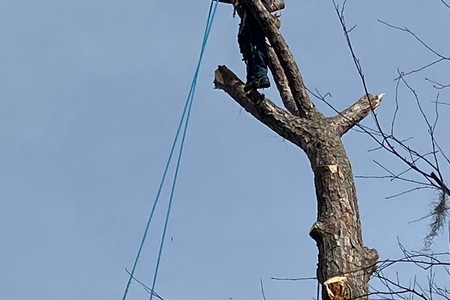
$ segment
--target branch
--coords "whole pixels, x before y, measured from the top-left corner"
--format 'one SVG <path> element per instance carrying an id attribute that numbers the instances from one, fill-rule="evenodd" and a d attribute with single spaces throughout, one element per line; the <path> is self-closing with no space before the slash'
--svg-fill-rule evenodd
<path id="1" fill-rule="evenodd" d="M 433 171 L 430 175 L 436 182 L 441 188 L 443 192 L 445 192 L 449 197 L 450 195 L 450 190 L 447 186 L 442 180 L 442 179 L 437 176 Z"/>
<path id="2" fill-rule="evenodd" d="M 389 259 L 378 262 L 378 266 L 374 276 L 384 287 L 375 289 L 372 285 L 373 292 L 368 294 L 381 296 L 385 295 L 390 297 L 381 299 L 395 299 L 400 298 L 405 299 L 413 299 L 417 297 L 427 300 L 440 299 L 449 299 L 448 290 L 439 286 L 442 282 L 435 280 L 441 276 L 448 276 L 449 257 L 449 253 L 435 253 L 411 251 L 405 249 L 403 245 L 399 242 L 399 246 L 404 256 L 397 259 Z M 393 271 L 401 264 L 409 265 L 408 270 L 418 269 L 419 273 L 412 272 L 411 274 L 415 274 L 412 279 L 404 278 L 400 278 L 397 272 Z"/>
<path id="3" fill-rule="evenodd" d="M 260 0 L 242 0 L 250 10 L 259 22 L 270 43 L 274 49 L 284 71 L 294 98 L 299 106 L 299 115 L 306 118 L 313 114 L 317 113 L 305 87 L 300 71 L 290 50 L 283 37 L 280 33 L 274 22 L 274 18 L 263 5 Z"/>
<path id="4" fill-rule="evenodd" d="M 442 84 L 438 82 L 432 80 L 428 78 L 425 78 L 425 80 L 432 83 L 434 88 L 438 90 L 442 90 L 450 87 L 450 84 Z"/>
<path id="5" fill-rule="evenodd" d="M 288 80 L 286 76 L 278 58 L 273 48 L 268 46 L 269 67 L 273 76 L 278 89 L 285 108 L 294 115 L 300 116 L 298 108 L 300 104 L 296 102 L 294 98 L 290 89 Z"/>
<path id="6" fill-rule="evenodd" d="M 419 43 L 432 53 L 438 57 L 444 60 L 450 60 L 450 57 L 446 56 L 443 55 L 439 53 L 431 47 L 418 36 L 412 31 L 406 27 L 402 28 L 398 26 L 393 25 L 386 22 L 378 19 L 378 22 L 387 26 L 394 29 L 405 32 L 409 34 L 415 38 Z"/>
<path id="7" fill-rule="evenodd" d="M 283 281 L 302 281 L 317 280 L 317 277 L 308 277 L 292 278 L 285 278 L 275 277 L 271 277 L 272 280 Z"/>
<path id="8" fill-rule="evenodd" d="M 443 0 L 439 0 L 448 8 L 450 8 L 450 5 Z"/>
<path id="9" fill-rule="evenodd" d="M 260 282 L 261 292 L 263 300 L 267 300 L 265 295 L 263 282 L 261 278 L 260 277 Z"/>
<path id="10" fill-rule="evenodd" d="M 214 79 L 215 88 L 222 89 L 247 111 L 260 121 L 284 138 L 304 149 L 306 149 L 307 142 L 311 140 L 311 134 L 313 126 L 311 125 L 309 120 L 301 119 L 282 109 L 257 91 L 254 90 L 247 94 L 243 91 L 244 84 L 234 73 L 225 66 L 219 66 L 215 73 L 215 81 Z"/>
<path id="11" fill-rule="evenodd" d="M 408 167 L 407 171 L 412 171 L 423 177 L 428 183 L 422 183 L 415 180 L 409 180 L 405 177 L 401 177 L 405 172 L 396 175 L 387 168 L 380 166 L 391 175 L 387 177 L 393 180 L 399 179 L 418 184 L 419 188 L 428 188 L 432 187 L 439 191 L 440 200 L 434 203 L 431 213 L 427 216 L 432 218 L 430 234 L 426 238 L 426 245 L 430 239 L 434 237 L 436 232 L 441 230 L 448 212 L 450 208 L 447 204 L 447 196 L 450 196 L 449 189 L 444 183 L 443 177 L 440 170 L 439 158 L 442 157 L 449 163 L 450 161 L 443 152 L 436 140 L 435 131 L 439 116 L 437 108 L 439 94 L 437 95 L 435 108 L 436 112 L 434 122 L 430 122 L 419 100 L 418 94 L 406 80 L 405 76 L 422 71 L 430 67 L 443 61 L 450 61 L 450 56 L 443 55 L 429 46 L 426 42 L 413 32 L 406 27 L 402 28 L 380 20 L 377 21 L 393 29 L 408 33 L 410 35 L 437 58 L 433 62 L 407 73 L 400 72 L 396 80 L 395 102 L 396 106 L 393 115 L 390 133 L 387 133 L 382 127 L 376 113 L 370 106 L 368 112 L 373 111 L 372 115 L 376 126 L 375 130 L 369 129 L 359 124 L 356 125 L 379 145 L 379 149 L 383 149 L 397 158 Z M 398 98 L 400 85 L 404 85 L 414 97 L 417 106 L 421 117 L 424 121 L 427 127 L 431 142 L 431 152 L 423 154 L 416 150 L 404 140 L 398 138 L 394 133 L 394 128 L 399 109 L 399 103 Z M 342 9 L 340 9 L 335 0 L 332 0 L 337 14 L 341 23 L 346 41 L 364 88 L 366 95 L 369 95 L 366 83 L 360 62 L 355 53 L 349 34 L 354 27 L 349 30 L 346 25 L 344 15 L 345 6 L 346 0 L 343 3 Z M 353 106 L 332 119 L 340 127 L 336 128 L 344 133 L 357 121 L 353 121 L 351 116 L 344 116 L 348 113 L 352 113 Z M 443 89 L 449 87 L 427 79 L 430 82 L 434 83 L 434 87 L 438 89 Z M 431 155 L 432 158 L 427 158 Z M 445 4 L 443 0 L 440 1 Z"/>
<path id="12" fill-rule="evenodd" d="M 381 94 L 376 96 L 368 95 L 361 98 L 351 106 L 334 117 L 330 119 L 332 123 L 334 123 L 337 128 L 338 133 L 342 136 L 344 134 L 350 129 L 357 124 L 363 119 L 371 112 L 380 105 L 384 94 Z"/>

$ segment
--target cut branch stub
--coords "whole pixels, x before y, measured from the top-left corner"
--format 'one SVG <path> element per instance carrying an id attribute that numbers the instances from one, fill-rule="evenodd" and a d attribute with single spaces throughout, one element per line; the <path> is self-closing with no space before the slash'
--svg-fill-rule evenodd
<path id="1" fill-rule="evenodd" d="M 363 119 L 371 112 L 375 110 L 380 104 L 383 98 L 384 94 L 382 94 L 375 96 L 369 95 L 364 96 L 357 101 L 352 105 L 334 117 L 329 119 L 332 124 L 337 127 L 337 131 L 341 136 L 344 134 Z"/>

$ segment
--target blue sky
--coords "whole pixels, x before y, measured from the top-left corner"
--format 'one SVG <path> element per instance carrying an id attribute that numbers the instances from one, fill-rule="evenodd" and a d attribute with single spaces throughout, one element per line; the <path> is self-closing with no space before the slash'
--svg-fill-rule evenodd
<path id="1" fill-rule="evenodd" d="M 131 267 L 182 110 L 198 56 L 209 4 L 208 0 L 147 1 L 0 0 L 0 218 L 0 299 L 23 300 L 121 299 L 127 278 L 124 269 Z M 308 233 L 316 215 L 312 173 L 304 154 L 251 117 L 224 93 L 213 89 L 213 73 L 218 64 L 226 64 L 243 78 L 245 74 L 236 42 L 238 19 L 233 19 L 231 7 L 220 4 L 201 71 L 169 231 L 156 291 L 166 299 L 261 299 L 259 280 L 264 279 L 267 299 L 313 298 L 315 294 L 315 282 L 282 282 L 270 280 L 272 276 L 286 277 L 315 276 L 316 248 Z M 380 24 L 377 19 L 413 30 L 434 48 L 446 55 L 450 47 L 447 31 L 450 11 L 439 1 L 400 0 L 348 1 L 347 16 L 349 25 L 357 25 L 351 36 L 363 67 L 370 91 L 375 94 L 386 92 L 386 97 L 377 114 L 387 127 L 393 112 L 396 70 L 409 71 L 435 60 L 434 56 L 409 36 Z M 282 16 L 282 31 L 297 59 L 308 87 L 333 95 L 329 100 L 337 109 L 344 109 L 364 94 L 348 50 L 331 1 L 288 1 Z M 419 249 L 426 231 L 426 222 L 409 223 L 427 214 L 429 201 L 436 197 L 432 192 L 420 192 L 389 200 L 384 197 L 406 190 L 409 186 L 387 181 L 356 180 L 366 245 L 379 249 L 382 258 L 398 256 L 397 237 L 409 247 Z M 368 137 L 351 131 L 343 138 L 356 175 L 379 175 L 384 173 L 373 163 L 374 159 L 401 170 L 395 160 L 381 152 L 366 152 L 376 146 Z M 406 138 L 414 136 L 413 145 L 426 152 L 428 144 L 426 132 L 410 94 L 402 89 L 397 133 Z M 444 63 L 410 77 L 428 112 L 433 114 L 436 92 L 424 77 L 449 84 L 449 67 Z M 136 276 L 150 284 L 163 213 L 156 218 Z M 445 117 L 450 107 L 443 105 L 438 133 L 443 149 L 450 148 L 445 131 L 450 125 Z M 145 299 L 149 296 L 139 285 L 133 284 L 128 299 Z M 438 251 L 448 251 L 448 233 L 444 232 L 434 245 Z M 273 88 L 264 92 L 278 104 L 279 100 Z M 448 91 L 442 90 L 440 101 L 450 103 Z M 333 114 L 322 102 L 316 105 L 328 115 Z M 371 125 L 370 117 L 364 124 Z"/>

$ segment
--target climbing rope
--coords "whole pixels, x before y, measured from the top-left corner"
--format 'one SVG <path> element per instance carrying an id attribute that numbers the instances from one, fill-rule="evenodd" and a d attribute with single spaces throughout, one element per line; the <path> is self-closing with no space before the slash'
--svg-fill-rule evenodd
<path id="1" fill-rule="evenodd" d="M 170 194 L 169 202 L 166 214 L 155 268 L 150 293 L 150 300 L 152 300 L 157 279 L 161 259 L 165 241 L 166 233 L 169 222 L 178 175 L 188 126 L 198 78 L 201 65 L 209 36 L 215 16 L 218 4 L 218 0 L 211 0 L 210 6 L 199 57 L 189 92 L 186 100 L 181 118 L 170 150 L 167 162 L 165 166 L 156 197 L 146 224 L 142 239 L 137 252 L 127 283 L 122 300 L 125 300 L 128 294 L 129 288 L 139 261 L 143 247 L 145 243 L 152 220 L 163 188 L 174 153 L 180 137 L 180 133 L 182 132 L 181 140 Z"/>

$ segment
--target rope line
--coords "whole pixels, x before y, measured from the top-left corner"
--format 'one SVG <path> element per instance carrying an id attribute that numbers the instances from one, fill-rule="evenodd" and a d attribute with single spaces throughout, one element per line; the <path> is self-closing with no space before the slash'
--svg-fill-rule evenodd
<path id="1" fill-rule="evenodd" d="M 164 225 L 163 233 L 161 239 L 160 246 L 151 289 L 153 292 L 155 289 L 155 287 L 161 259 L 168 225 L 173 202 L 173 199 L 179 171 L 186 136 L 191 113 L 192 106 L 193 102 L 200 69 L 207 43 L 208 39 L 216 12 L 218 1 L 216 0 L 212 0 L 211 3 L 208 15 L 208 17 L 201 49 L 199 58 L 189 94 L 187 100 L 188 106 L 188 110 L 186 116 L 186 120 L 184 124 L 183 133 L 174 176 L 171 192 Z M 154 294 L 150 292 L 150 300 L 152 300 Z"/>
<path id="2" fill-rule="evenodd" d="M 143 235 L 133 265 L 131 272 L 129 272 L 129 276 L 122 300 L 125 300 L 128 294 L 129 288 L 132 280 L 143 249 L 156 208 L 160 198 L 161 194 L 175 150 L 181 132 L 182 130 L 182 137 L 178 154 L 176 166 L 172 184 L 169 202 L 167 210 L 155 269 L 152 284 L 151 291 L 154 291 L 163 250 L 165 238 L 170 217 L 177 180 L 186 136 L 194 97 L 200 69 L 209 36 L 215 16 L 218 4 L 218 0 L 211 0 L 211 2 L 206 23 L 200 54 L 190 89 L 176 133 L 169 154 L 163 173 L 154 203 L 147 221 Z M 150 293 L 150 300 L 153 298 L 153 293 Z"/>

